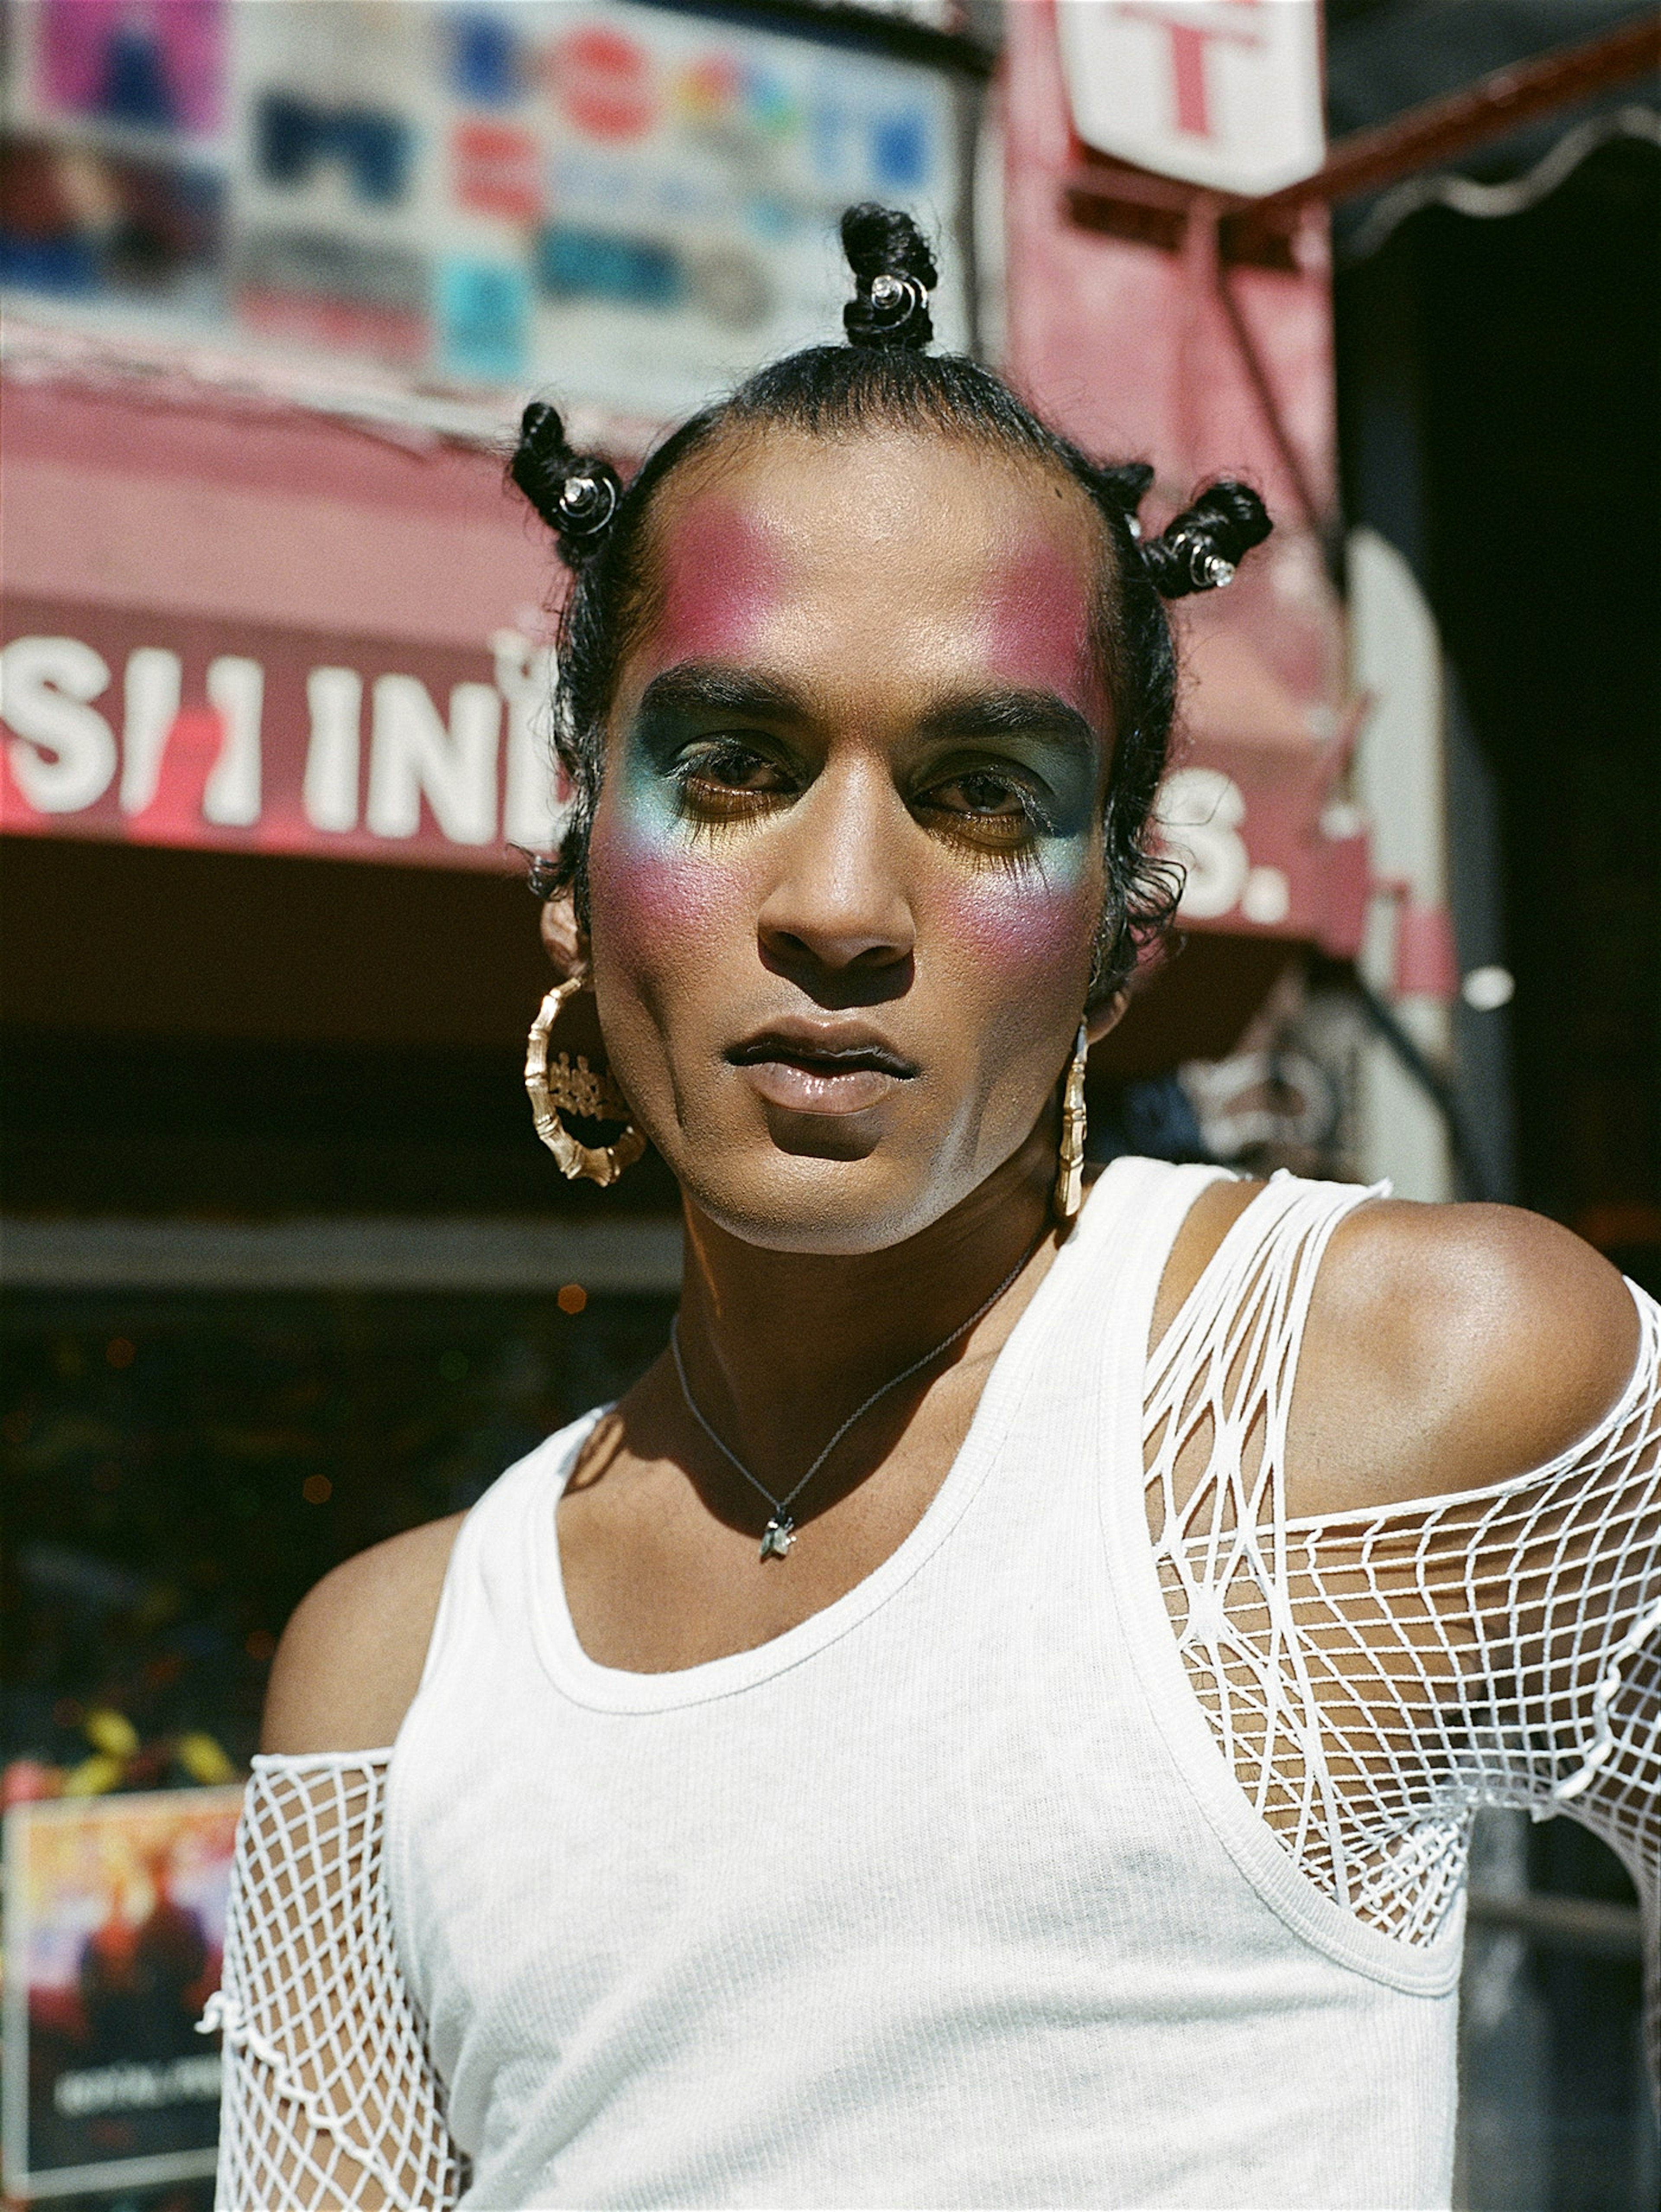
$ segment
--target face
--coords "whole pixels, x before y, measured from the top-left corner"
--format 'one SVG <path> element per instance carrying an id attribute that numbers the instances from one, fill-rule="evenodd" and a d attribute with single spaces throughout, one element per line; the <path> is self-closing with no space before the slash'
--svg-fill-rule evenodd
<path id="1" fill-rule="evenodd" d="M 590 849 L 592 964 L 609 1060 L 637 1115 L 692 1200 L 732 1233 L 771 1249 L 855 1253 L 896 1243 L 946 1214 L 1017 1150 L 1050 1108 L 1083 1012 L 1104 892 L 1101 823 L 1110 755 L 1109 714 L 1090 645 L 1099 528 L 1082 495 L 1039 468 L 936 439 L 875 434 L 836 442 L 771 432 L 691 467 L 666 488 L 654 522 L 650 606 L 619 676 Z"/>

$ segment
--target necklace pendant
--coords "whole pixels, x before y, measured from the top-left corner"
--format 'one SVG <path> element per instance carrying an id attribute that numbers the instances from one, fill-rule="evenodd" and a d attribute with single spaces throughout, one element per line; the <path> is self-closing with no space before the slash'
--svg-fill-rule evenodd
<path id="1" fill-rule="evenodd" d="M 784 1559 L 796 1538 L 794 1523 L 788 1514 L 782 1518 L 776 1515 L 769 1522 L 760 1541 L 759 1558 L 763 1562 L 772 1557 Z"/>

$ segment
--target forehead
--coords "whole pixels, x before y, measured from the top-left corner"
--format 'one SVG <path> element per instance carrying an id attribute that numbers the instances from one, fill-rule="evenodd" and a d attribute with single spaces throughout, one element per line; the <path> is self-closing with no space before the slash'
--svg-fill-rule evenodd
<path id="1" fill-rule="evenodd" d="M 1079 488 L 1043 464 L 939 436 L 877 432 L 830 439 L 771 431 L 704 454 L 662 488 L 652 520 L 646 605 L 618 692 L 636 694 L 665 668 L 694 659 L 765 665 L 803 683 L 873 698 L 984 683 L 1050 689 L 1098 724 L 1104 716 L 1092 622 L 1104 547 L 1100 522 Z"/>

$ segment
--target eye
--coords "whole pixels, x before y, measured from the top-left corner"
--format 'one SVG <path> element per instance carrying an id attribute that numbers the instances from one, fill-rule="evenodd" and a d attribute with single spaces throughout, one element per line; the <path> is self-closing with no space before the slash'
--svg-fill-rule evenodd
<path id="1" fill-rule="evenodd" d="M 1047 823 L 1046 811 L 1037 795 L 1021 777 L 995 768 L 969 769 L 934 786 L 914 802 L 916 811 L 944 829 L 978 842 L 1007 848 L 1026 843 Z"/>
<path id="2" fill-rule="evenodd" d="M 674 773 L 686 799 L 694 803 L 730 804 L 735 801 L 759 801 L 787 793 L 794 787 L 778 763 L 740 738 L 721 736 L 696 743 L 685 750 L 675 764 Z"/>
<path id="3" fill-rule="evenodd" d="M 980 818 L 1004 817 L 1031 819 L 1031 795 L 1013 780 L 991 770 L 980 770 L 959 776 L 927 793 L 927 802 L 941 809 Z"/>
<path id="4" fill-rule="evenodd" d="M 721 738 L 699 744 L 684 755 L 680 764 L 683 775 L 712 785 L 736 790 L 764 790 L 783 787 L 778 764 L 739 738 Z"/>

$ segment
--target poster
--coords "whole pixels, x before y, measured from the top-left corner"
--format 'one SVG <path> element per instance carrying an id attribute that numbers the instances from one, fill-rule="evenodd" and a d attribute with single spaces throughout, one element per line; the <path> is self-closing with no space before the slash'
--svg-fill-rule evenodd
<path id="1" fill-rule="evenodd" d="M 969 339 L 958 228 L 964 159 L 958 84 L 940 70 L 874 51 L 620 0 L 21 0 L 0 244 L 0 284 L 106 323 L 207 329 L 257 351 L 328 356 L 469 386 L 537 388 L 655 420 L 684 414 L 764 361 L 812 342 L 838 339 L 847 283 L 835 229 L 843 207 L 872 198 L 912 210 L 945 246 L 934 320 L 946 346 Z"/>
<path id="2" fill-rule="evenodd" d="M 198 2035 L 194 2025 L 219 1976 L 240 1786 L 25 1803 L 9 1810 L 5 1821 L 4 2185 L 9 2197 L 42 2198 L 212 2175 L 216 2160 L 221 2063 L 216 2039 Z"/>
<path id="3" fill-rule="evenodd" d="M 174 327 L 201 328 L 222 317 L 228 137 L 232 78 L 232 0 L 27 0 L 8 15 L 14 63 L 8 77 L 7 125 L 0 152 L 0 282 L 9 292 Z"/>
<path id="4" fill-rule="evenodd" d="M 563 395 L 659 419 L 687 412 L 765 358 L 839 336 L 845 280 L 835 227 L 844 206 L 867 198 L 910 207 L 949 241 L 958 218 L 961 155 L 953 85 L 931 69 L 867 52 L 617 0 L 495 0 L 495 4 L 366 8 L 333 0 L 322 12 L 274 4 L 238 13 L 237 64 L 242 154 L 233 191 L 232 294 L 235 317 L 251 332 L 351 350 L 471 382 L 550 385 Z M 937 321 L 946 343 L 965 342 L 962 296 L 952 251 Z"/>
<path id="5" fill-rule="evenodd" d="M 223 121 L 228 85 L 228 0 L 39 0 L 34 71 L 35 98 L 41 112 L 68 118 L 95 118 L 115 125 L 199 137 L 216 133 Z"/>

